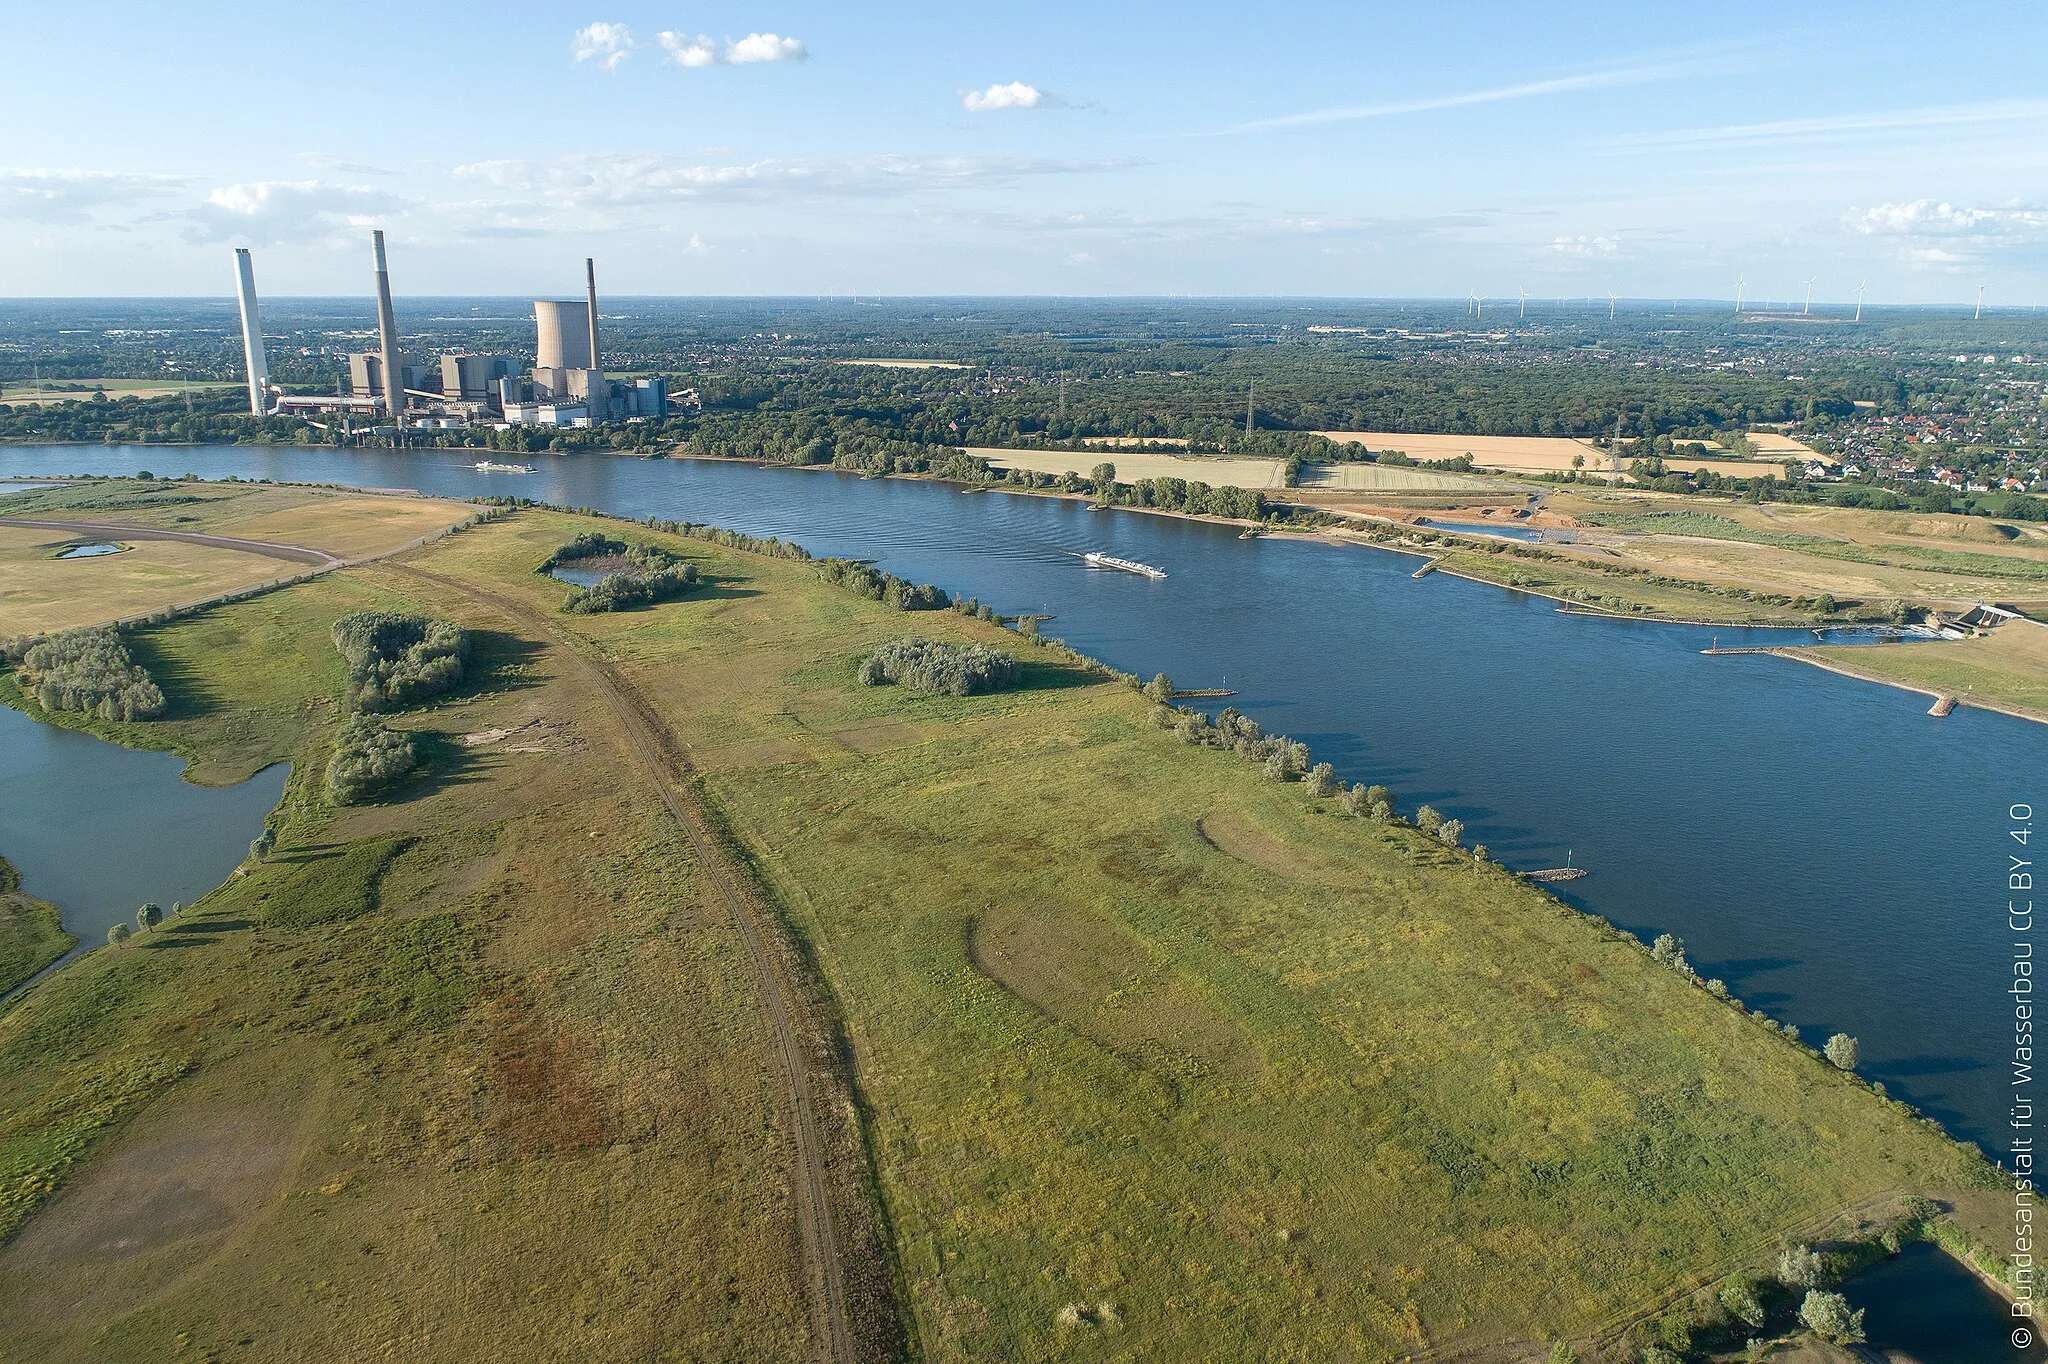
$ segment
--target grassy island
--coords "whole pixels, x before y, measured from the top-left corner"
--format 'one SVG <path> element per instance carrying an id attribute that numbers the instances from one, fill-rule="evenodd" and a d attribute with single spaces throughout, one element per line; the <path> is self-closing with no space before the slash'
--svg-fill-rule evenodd
<path id="1" fill-rule="evenodd" d="M 1350 816 L 1338 802 L 1156 726 L 1149 700 L 1086 661 L 957 611 L 915 617 L 930 644 L 1017 655 L 1011 686 L 970 695 L 862 683 L 861 663 L 905 634 L 905 613 L 831 583 L 815 564 L 635 527 L 633 538 L 696 570 L 696 591 L 640 610 L 572 615 L 537 566 L 567 539 L 619 523 L 527 510 L 423 547 L 133 634 L 169 700 L 165 720 L 97 729 L 179 749 L 220 774 L 295 763 L 268 852 L 150 941 L 89 954 L 0 1015 L 0 1358 L 174 1360 L 249 1347 L 273 1357 L 798 1359 L 823 1338 L 843 1359 L 1396 1359 L 1427 1350 L 1601 1342 L 1844 1218 L 1968 1191 L 1988 1169 L 1938 1131 L 1602 924 L 1422 830 Z M 410 735 L 426 761 L 367 804 L 339 808 L 321 789 L 349 684 L 332 625 L 361 610 L 451 621 L 470 641 L 460 684 L 382 722 Z"/>

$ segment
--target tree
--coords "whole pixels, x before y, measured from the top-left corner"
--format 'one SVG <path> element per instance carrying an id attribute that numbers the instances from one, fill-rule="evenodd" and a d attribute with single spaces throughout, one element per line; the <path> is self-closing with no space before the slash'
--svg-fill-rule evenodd
<path id="1" fill-rule="evenodd" d="M 1414 819 L 1415 826 L 1425 832 L 1434 833 L 1443 825 L 1443 816 L 1432 807 L 1425 804 L 1418 809 Z"/>
<path id="2" fill-rule="evenodd" d="M 107 941 L 109 946 L 120 947 L 133 933 L 125 923 L 116 923 L 107 929 Z"/>
<path id="3" fill-rule="evenodd" d="M 1721 1304 L 1733 1318 L 1752 1328 L 1762 1327 L 1766 1316 L 1759 1294 L 1757 1281 L 1747 1274 L 1737 1274 L 1724 1281 L 1719 1294 Z"/>
<path id="4" fill-rule="evenodd" d="M 1838 1032 L 1830 1037 L 1824 1045 L 1824 1053 L 1829 1061 L 1842 1071 L 1854 1071 L 1859 1059 L 1859 1047 L 1856 1037 Z"/>
<path id="5" fill-rule="evenodd" d="M 251 859 L 259 862 L 265 859 L 275 847 L 276 837 L 275 830 L 266 825 L 257 838 L 251 842 L 249 851 Z"/>
<path id="6" fill-rule="evenodd" d="M 1863 1343 L 1866 1338 L 1863 1322 L 1865 1314 L 1864 1309 L 1852 1309 L 1841 1294 L 1813 1288 L 1806 1294 L 1799 1311 L 1800 1321 L 1816 1334 L 1833 1343 L 1840 1344 Z"/>
<path id="7" fill-rule="evenodd" d="M 1162 705 L 1170 704 L 1174 694 L 1174 686 L 1169 676 L 1160 671 L 1142 690 L 1144 695 Z"/>
<path id="8" fill-rule="evenodd" d="M 1318 797 L 1328 797 L 1337 788 L 1337 782 L 1332 765 L 1325 762 L 1315 764 L 1308 772 L 1305 780 L 1311 794 Z"/>
<path id="9" fill-rule="evenodd" d="M 1436 831 L 1437 837 L 1447 846 L 1458 846 L 1464 829 L 1462 821 L 1454 818 L 1443 823 Z"/>
<path id="10" fill-rule="evenodd" d="M 1800 1245 L 1781 1250 L 1777 1276 L 1780 1281 L 1790 1287 L 1817 1288 L 1828 1280 L 1827 1260 L 1810 1246 Z"/>
<path id="11" fill-rule="evenodd" d="M 1683 960 L 1685 947 L 1683 940 L 1669 933 L 1664 933 L 1657 938 L 1652 947 L 1653 958 L 1666 964 L 1674 965 Z"/>
<path id="12" fill-rule="evenodd" d="M 163 920 L 162 908 L 154 902 L 146 902 L 138 910 L 136 915 L 137 925 L 146 932 L 151 930 Z"/>
<path id="13" fill-rule="evenodd" d="M 1489 861 L 1489 851 L 1486 845 L 1478 844 L 1472 850 L 1472 855 L 1475 863 L 1484 864 Z"/>
<path id="14" fill-rule="evenodd" d="M 1114 484 L 1117 470 L 1112 462 L 1103 462 L 1092 467 L 1090 474 L 1090 480 L 1099 492 L 1108 492 Z"/>
<path id="15" fill-rule="evenodd" d="M 180 915 L 182 910 L 182 903 L 174 901 L 169 911 L 169 917 L 176 917 Z"/>

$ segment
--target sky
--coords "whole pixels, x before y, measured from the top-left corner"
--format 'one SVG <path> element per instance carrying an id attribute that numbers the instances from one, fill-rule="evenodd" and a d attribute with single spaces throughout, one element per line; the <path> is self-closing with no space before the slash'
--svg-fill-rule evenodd
<path id="1" fill-rule="evenodd" d="M 417 3 L 409 5 L 76 2 L 11 8 L 0 117 L 0 296 L 226 295 L 234 246 L 250 246 L 265 295 L 349 295 L 369 288 L 369 229 L 385 229 L 400 295 L 576 295 L 584 256 L 597 257 L 601 291 L 618 295 L 1147 295 L 1728 298 L 1830 302 L 1929 303 L 2048 304 L 2048 7 L 2037 3 L 1400 3 L 783 3 Z"/>

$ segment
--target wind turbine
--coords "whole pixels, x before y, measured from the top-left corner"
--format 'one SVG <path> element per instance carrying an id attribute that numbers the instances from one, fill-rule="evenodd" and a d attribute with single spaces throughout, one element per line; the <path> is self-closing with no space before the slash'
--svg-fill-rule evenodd
<path id="1" fill-rule="evenodd" d="M 1615 320 L 1615 312 L 1618 295 L 1611 292 L 1608 294 L 1610 301 L 1610 321 Z"/>
<path id="2" fill-rule="evenodd" d="M 1981 320 L 1984 290 L 1984 286 L 1980 284 L 1977 291 L 1977 300 L 1975 316 L 1974 320 Z"/>
<path id="3" fill-rule="evenodd" d="M 1518 320 L 1526 318 L 1526 301 L 1528 296 L 1526 289 L 1519 290 L 1519 301 Z"/>
<path id="4" fill-rule="evenodd" d="M 1735 304 L 1735 312 L 1738 318 L 1742 310 L 1742 296 L 1744 287 L 1746 283 L 1746 274 L 1738 277 Z"/>
<path id="5" fill-rule="evenodd" d="M 1860 323 L 1861 313 L 1863 309 L 1863 301 L 1867 283 L 1867 276 L 1859 285 L 1857 293 L 1857 303 L 1855 321 Z"/>
<path id="6" fill-rule="evenodd" d="M 1816 276 L 1805 281 L 1806 287 L 1805 302 L 1802 315 L 1810 315 L 1812 288 L 1817 278 Z"/>

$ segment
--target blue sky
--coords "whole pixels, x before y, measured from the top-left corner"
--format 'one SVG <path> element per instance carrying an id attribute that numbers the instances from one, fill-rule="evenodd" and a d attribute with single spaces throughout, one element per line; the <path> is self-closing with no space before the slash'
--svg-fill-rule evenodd
<path id="1" fill-rule="evenodd" d="M 405 6 L 189 3 L 15 6 L 0 108 L 0 295 L 226 293 L 232 245 L 253 246 L 266 294 L 356 293 L 365 287 L 368 227 L 387 229 L 396 289 L 405 294 L 574 292 L 587 253 L 612 294 L 1149 294 L 1728 297 L 1743 276 L 1748 298 L 1852 300 L 1860 280 L 1879 301 L 2048 303 L 2048 7 L 2037 4 L 1170 4 L 442 3 Z"/>

